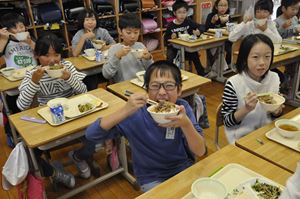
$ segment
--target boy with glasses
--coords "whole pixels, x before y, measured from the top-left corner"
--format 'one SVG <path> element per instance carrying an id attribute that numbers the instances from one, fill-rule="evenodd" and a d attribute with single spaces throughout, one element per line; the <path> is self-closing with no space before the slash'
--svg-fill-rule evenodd
<path id="1" fill-rule="evenodd" d="M 202 130 L 196 121 L 191 108 L 185 100 L 177 98 L 181 95 L 182 84 L 181 73 L 177 66 L 167 61 L 158 61 L 149 66 L 144 76 L 146 90 L 148 95 L 137 93 L 131 95 L 128 100 L 125 106 L 116 112 L 103 118 L 100 118 L 88 127 L 86 133 L 87 140 L 92 143 L 101 142 L 109 138 L 124 136 L 128 139 L 131 147 L 134 173 L 141 188 L 145 192 L 164 181 L 182 171 L 192 165 L 193 161 L 189 153 L 190 151 L 197 156 L 202 156 L 205 151 L 205 145 Z M 155 101 L 163 100 L 175 103 L 179 106 L 180 110 L 177 116 L 165 118 L 171 121 L 165 124 L 157 124 L 152 118 L 148 111 L 146 102 L 148 98 Z"/>

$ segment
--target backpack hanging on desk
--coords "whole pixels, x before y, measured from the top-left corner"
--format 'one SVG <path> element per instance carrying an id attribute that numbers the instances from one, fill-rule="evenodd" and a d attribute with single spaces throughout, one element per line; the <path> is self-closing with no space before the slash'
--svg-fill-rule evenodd
<path id="1" fill-rule="evenodd" d="M 155 0 L 141 0 L 142 8 L 143 9 L 149 9 L 157 7 L 154 1 Z"/>
<path id="2" fill-rule="evenodd" d="M 120 12 L 135 12 L 139 10 L 140 10 L 140 1 L 138 0 L 120 0 Z"/>
<path id="3" fill-rule="evenodd" d="M 44 4 L 40 4 L 37 6 L 37 10 L 39 18 L 40 19 L 42 23 L 51 23 L 60 22 L 62 19 L 62 15 L 61 11 L 59 7 L 56 3 L 48 3 Z"/>
<path id="4" fill-rule="evenodd" d="M 113 5 L 106 0 L 94 0 L 93 3 L 94 10 L 97 14 L 101 16 L 106 15 L 110 15 L 114 14 L 114 9 Z"/>

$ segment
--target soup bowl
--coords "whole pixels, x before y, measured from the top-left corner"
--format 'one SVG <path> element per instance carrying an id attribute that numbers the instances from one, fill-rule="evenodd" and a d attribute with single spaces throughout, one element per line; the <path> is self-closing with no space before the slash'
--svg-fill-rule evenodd
<path id="1" fill-rule="evenodd" d="M 292 120 L 286 119 L 280 119 L 275 122 L 275 126 L 277 130 L 278 133 L 282 136 L 286 138 L 294 138 L 295 136 L 300 134 L 300 123 L 297 122 Z"/>
<path id="2" fill-rule="evenodd" d="M 200 178 L 193 182 L 191 189 L 194 196 L 198 199 L 211 199 L 209 198 L 218 199 L 223 199 L 226 197 L 227 193 L 227 191 L 225 185 L 217 180 L 207 177 L 203 177 L 205 178 Z"/>
<path id="3" fill-rule="evenodd" d="M 259 102 L 264 110 L 270 112 L 272 112 L 279 108 L 285 101 L 285 98 L 282 96 L 278 94 L 274 93 L 265 93 L 261 94 L 257 94 Z M 264 95 L 266 98 L 268 95 L 271 100 L 272 101 L 268 101 L 270 102 L 263 100 Z"/>
<path id="4" fill-rule="evenodd" d="M 178 107 L 179 106 L 174 105 L 176 106 L 169 111 L 168 112 L 164 111 L 161 112 L 157 111 L 156 112 L 156 107 L 159 105 L 153 105 L 149 107 L 148 106 L 147 110 L 150 114 L 152 116 L 153 120 L 159 124 L 164 124 L 169 122 L 171 121 L 165 118 L 167 117 L 176 116 L 180 110 Z"/>

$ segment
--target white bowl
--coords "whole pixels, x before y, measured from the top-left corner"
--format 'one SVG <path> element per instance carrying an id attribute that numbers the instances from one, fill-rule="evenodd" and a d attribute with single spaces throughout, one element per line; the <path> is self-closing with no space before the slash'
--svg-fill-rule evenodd
<path id="1" fill-rule="evenodd" d="M 229 14 L 223 14 L 225 15 L 221 15 L 219 16 L 220 20 L 224 21 L 228 21 L 229 19 Z"/>
<path id="2" fill-rule="evenodd" d="M 292 120 L 286 119 L 280 119 L 275 122 L 275 126 L 277 130 L 278 133 L 282 136 L 288 138 L 292 138 L 299 134 L 300 134 L 300 123 L 296 122 Z M 282 129 L 284 128 L 283 125 L 293 126 L 295 129 L 296 127 L 295 131 L 290 130 L 286 129 Z"/>
<path id="3" fill-rule="evenodd" d="M 62 65 L 63 67 L 59 69 L 50 69 L 50 66 L 48 66 L 46 67 L 46 71 L 50 77 L 54 78 L 58 78 L 62 76 L 64 69 L 65 71 L 65 66 Z"/>
<path id="4" fill-rule="evenodd" d="M 1 69 L 1 73 L 5 76 L 7 76 L 7 77 L 12 75 L 15 71 L 16 69 L 12 67 L 8 67 Z"/>
<path id="5" fill-rule="evenodd" d="M 178 113 L 180 109 L 177 106 L 176 109 L 177 110 L 170 112 L 167 113 L 161 112 L 158 113 L 153 111 L 153 108 L 157 105 L 153 105 L 149 107 L 148 106 L 147 110 L 150 114 L 156 123 L 157 122 L 159 124 L 163 124 L 168 123 L 171 121 L 164 118 L 167 117 L 176 116 Z"/>
<path id="6" fill-rule="evenodd" d="M 16 39 L 20 41 L 23 41 L 27 39 L 29 35 L 29 32 L 19 32 L 21 33 L 16 33 L 15 36 Z"/>
<path id="7" fill-rule="evenodd" d="M 131 53 L 133 53 L 134 56 L 138 59 L 139 59 L 143 56 L 144 50 L 145 49 L 133 49 L 132 48 Z"/>
<path id="8" fill-rule="evenodd" d="M 273 104 L 268 104 L 264 102 L 259 100 L 259 102 L 264 110 L 270 112 L 272 112 L 279 108 L 285 101 L 285 98 L 282 96 L 278 94 L 272 93 L 266 93 L 262 94 L 258 94 L 258 96 L 267 95 L 267 94 L 272 96 L 274 101 L 276 102 Z"/>
<path id="9" fill-rule="evenodd" d="M 50 99 L 47 103 L 47 106 L 51 108 L 51 107 L 55 107 L 56 106 L 61 105 L 65 107 L 67 104 L 68 99 L 66 98 L 56 98 L 51 100 Z"/>
<path id="10" fill-rule="evenodd" d="M 92 43 L 94 47 L 95 48 L 99 50 L 105 45 L 105 42 L 101 40 L 93 40 Z"/>
<path id="11" fill-rule="evenodd" d="M 255 19 L 255 24 L 259 25 L 260 26 L 264 25 L 266 23 L 267 19 L 268 18 L 263 18 L 265 19 Z"/>
<path id="12" fill-rule="evenodd" d="M 84 52 L 88 57 L 92 57 L 95 56 L 96 51 L 94 50 L 96 49 L 90 48 L 89 49 L 85 49 Z"/>
<path id="13" fill-rule="evenodd" d="M 136 73 L 137 78 L 141 81 L 144 82 L 144 75 L 146 71 L 140 71 Z"/>
<path id="14" fill-rule="evenodd" d="M 199 178 L 198 180 L 194 181 L 191 187 L 192 192 L 194 196 L 198 199 L 223 199 L 226 197 L 227 193 L 226 186 L 217 180 L 211 178 L 205 177 L 203 178 Z"/>
<path id="15" fill-rule="evenodd" d="M 189 40 L 190 36 L 189 34 L 180 34 L 179 37 L 180 39 L 185 40 Z"/>

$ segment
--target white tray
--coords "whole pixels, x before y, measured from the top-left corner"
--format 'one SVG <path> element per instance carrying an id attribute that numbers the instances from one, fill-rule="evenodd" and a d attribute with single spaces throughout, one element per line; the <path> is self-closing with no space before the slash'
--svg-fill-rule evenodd
<path id="1" fill-rule="evenodd" d="M 138 78 L 133 78 L 135 79 L 131 79 L 130 82 L 138 86 L 143 88 L 144 81 L 139 80 Z M 184 81 L 188 79 L 189 77 L 185 75 L 182 75 L 182 81 Z"/>
<path id="2" fill-rule="evenodd" d="M 96 56 L 87 56 L 86 54 L 82 54 L 82 58 L 83 57 L 88 60 L 91 61 L 95 61 L 96 60 Z"/>
<path id="3" fill-rule="evenodd" d="M 194 40 L 189 39 L 187 40 L 179 38 L 177 39 L 181 39 L 180 40 L 193 43 L 196 42 L 209 40 L 214 38 L 214 36 L 209 35 L 208 34 L 206 39 L 204 39 L 200 37 Z"/>
<path id="4" fill-rule="evenodd" d="M 280 49 L 280 50 L 275 52 L 274 50 L 274 56 L 276 56 L 288 53 L 299 49 L 299 48 L 294 46 L 288 45 L 284 44 L 286 45 L 282 45 L 283 47 L 287 47 L 290 49 L 284 50 Z"/>
<path id="5" fill-rule="evenodd" d="M 286 138 L 282 137 L 279 133 L 278 134 L 276 128 L 271 129 L 273 130 L 268 131 L 265 135 L 267 138 L 281 144 L 287 146 L 287 147 L 297 151 L 300 152 L 300 135 L 296 136 L 293 138 Z M 300 123 L 300 114 L 290 119 L 292 120 Z"/>
<path id="6" fill-rule="evenodd" d="M 0 70 L 0 71 L 3 77 L 4 77 L 10 81 L 17 81 L 21 80 L 25 77 L 26 73 L 26 71 L 29 71 L 33 69 L 35 67 L 31 66 L 28 66 L 28 67 L 20 69 L 15 69 L 10 73 L 12 74 L 8 75 L 4 73 L 3 72 L 3 71 L 8 68 L 4 68 Z"/>
<path id="7" fill-rule="evenodd" d="M 107 103 L 100 99 L 90 94 L 85 94 L 69 99 L 66 104 L 62 105 L 67 107 L 69 109 L 65 111 L 65 120 L 61 123 L 57 124 L 53 123 L 51 114 L 50 109 L 48 106 L 42 108 L 37 111 L 39 115 L 43 117 L 49 124 L 53 126 L 57 126 L 73 120 L 81 117 L 88 114 L 101 110 L 108 107 L 108 103 Z M 95 104 L 95 108 L 91 110 L 81 113 L 80 112 L 76 110 L 78 104 L 85 103 L 88 102 Z"/>
<path id="8" fill-rule="evenodd" d="M 276 183 L 269 179 L 239 164 L 233 163 L 232 164 L 231 162 L 210 177 L 219 181 L 224 184 L 226 188 L 228 193 L 230 193 L 237 187 L 242 183 L 255 177 L 259 177 L 268 181 L 269 181 L 278 186 L 282 189 L 284 188 L 283 186 L 277 183 Z M 190 192 L 185 195 L 182 199 L 196 199 L 196 197 L 191 193 L 193 192 Z M 248 198 L 251 199 L 253 198 Z"/>

